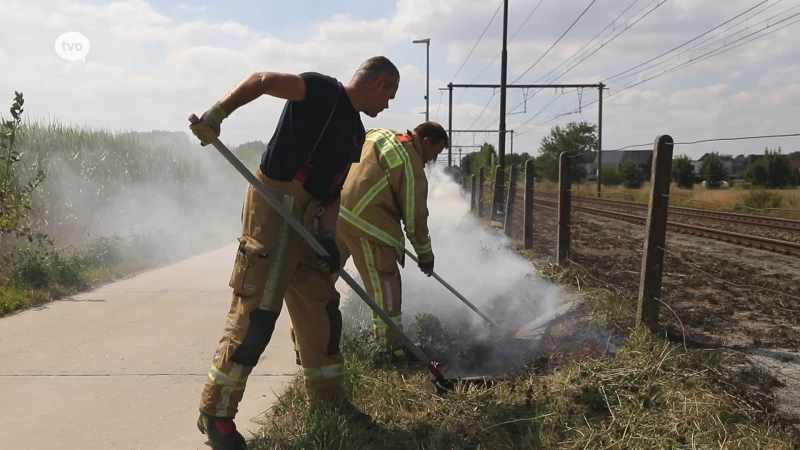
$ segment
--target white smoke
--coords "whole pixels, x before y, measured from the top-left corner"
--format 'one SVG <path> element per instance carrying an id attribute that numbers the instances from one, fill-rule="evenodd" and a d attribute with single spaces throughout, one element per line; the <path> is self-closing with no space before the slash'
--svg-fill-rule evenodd
<path id="1" fill-rule="evenodd" d="M 512 334 L 521 326 L 546 314 L 566 300 L 562 289 L 539 276 L 531 262 L 514 252 L 512 241 L 499 230 L 488 228 L 470 211 L 470 196 L 439 167 L 427 169 L 429 184 L 429 225 L 435 259 L 434 272 L 483 312 Z M 489 324 L 434 278 L 425 276 L 410 258 L 406 258 L 406 265 L 401 271 L 404 328 L 409 329 L 418 313 L 432 313 L 445 325 L 463 330 L 467 327 L 478 342 L 488 338 Z M 336 285 L 343 297 L 343 309 L 349 329 L 367 329 L 371 323 L 368 307 L 341 278 Z M 351 258 L 345 268 L 357 282 L 362 283 Z M 407 243 L 407 248 L 413 252 L 413 248 Z"/>

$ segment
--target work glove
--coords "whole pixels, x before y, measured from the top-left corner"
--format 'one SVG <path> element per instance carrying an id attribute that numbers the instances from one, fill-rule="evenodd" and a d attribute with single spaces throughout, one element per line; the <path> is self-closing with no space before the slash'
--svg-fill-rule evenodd
<path id="1" fill-rule="evenodd" d="M 201 146 L 205 146 L 209 144 L 219 137 L 220 133 L 220 123 L 229 116 L 218 101 L 201 116 L 198 123 L 190 125 L 190 129 L 193 133 L 201 142 Z"/>
<path id="2" fill-rule="evenodd" d="M 434 261 L 435 260 L 431 260 L 427 262 L 424 262 L 420 261 L 418 264 L 418 268 L 419 267 L 421 271 L 429 277 L 433 275 Z"/>
<path id="3" fill-rule="evenodd" d="M 318 241 L 330 256 L 325 257 L 318 254 L 317 259 L 318 263 L 326 270 L 333 274 L 340 270 L 340 253 L 333 233 L 329 232 L 323 232 L 319 238 Z"/>

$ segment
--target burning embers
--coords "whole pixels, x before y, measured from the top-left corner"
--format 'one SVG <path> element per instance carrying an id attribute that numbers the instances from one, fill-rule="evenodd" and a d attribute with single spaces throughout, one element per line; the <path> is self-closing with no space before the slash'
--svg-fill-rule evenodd
<path id="1" fill-rule="evenodd" d="M 410 330 L 410 336 L 431 359 L 439 362 L 446 377 L 470 380 L 481 379 L 485 380 L 509 378 L 532 370 L 539 372 L 544 368 L 539 367 L 543 361 L 566 361 L 572 355 L 579 359 L 616 353 L 618 342 L 613 342 L 608 332 L 592 322 L 569 302 L 558 306 L 547 313 L 534 318 L 508 315 L 498 323 L 508 329 L 498 330 L 484 322 L 476 322 L 463 318 L 445 323 L 436 316 L 429 313 L 416 314 L 416 320 Z"/>

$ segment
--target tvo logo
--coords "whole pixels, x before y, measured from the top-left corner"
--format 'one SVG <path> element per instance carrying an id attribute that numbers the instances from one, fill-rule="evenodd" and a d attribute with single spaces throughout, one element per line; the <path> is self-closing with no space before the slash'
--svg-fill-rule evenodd
<path id="1" fill-rule="evenodd" d="M 55 51 L 60 58 L 69 61 L 79 61 L 86 62 L 86 56 L 90 49 L 90 43 L 86 36 L 78 32 L 67 32 L 60 35 L 55 42 Z"/>

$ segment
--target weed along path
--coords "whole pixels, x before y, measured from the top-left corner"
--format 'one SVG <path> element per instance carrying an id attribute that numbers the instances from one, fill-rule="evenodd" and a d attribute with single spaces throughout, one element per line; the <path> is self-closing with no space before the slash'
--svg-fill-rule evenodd
<path id="1" fill-rule="evenodd" d="M 81 294 L 0 319 L 0 405 L 6 413 L 0 426 L 0 447 L 27 450 L 53 449 L 70 450 L 114 448 L 125 449 L 208 449 L 195 424 L 198 414 L 199 395 L 224 325 L 231 291 L 227 288 L 235 246 L 229 246 Z M 288 312 L 279 319 L 271 344 L 250 379 L 245 398 L 240 407 L 238 426 L 247 435 L 260 427 L 250 420 L 267 410 L 297 370 L 290 338 Z"/>

